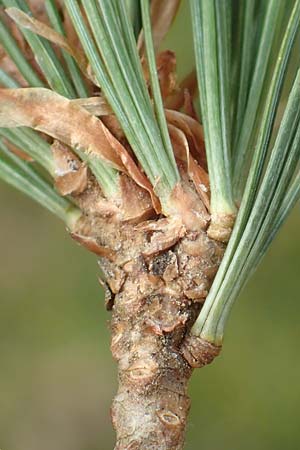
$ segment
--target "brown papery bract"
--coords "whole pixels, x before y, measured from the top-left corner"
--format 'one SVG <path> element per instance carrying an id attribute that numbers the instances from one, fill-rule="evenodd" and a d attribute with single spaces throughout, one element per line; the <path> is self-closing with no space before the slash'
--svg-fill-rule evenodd
<path id="1" fill-rule="evenodd" d="M 56 139 L 73 148 L 78 148 L 87 154 L 105 161 L 118 170 L 129 174 L 136 183 L 150 193 L 156 211 L 160 211 L 160 203 L 153 191 L 151 184 L 136 164 L 125 148 L 110 132 L 100 120 L 73 102 L 52 91 L 42 88 L 28 88 L 26 89 L 0 89 L 0 126 L 11 128 L 26 126 L 42 132 Z"/>
<path id="2" fill-rule="evenodd" d="M 189 144 L 187 139 L 184 133 L 178 128 L 173 125 L 168 124 L 168 127 L 170 136 L 176 159 L 178 159 L 185 162 L 187 166 L 187 171 L 194 184 L 197 191 L 200 197 L 208 211 L 210 211 L 210 197 L 209 178 L 207 173 L 194 159 L 190 153 L 189 148 Z"/>
<path id="3" fill-rule="evenodd" d="M 189 143 L 189 147 L 192 154 L 196 158 L 200 165 L 203 169 L 207 170 L 207 165 L 205 149 L 203 129 L 201 124 L 197 121 L 191 117 L 181 112 L 167 109 L 165 111 L 168 124 L 174 125 L 184 133 Z"/>
<path id="4" fill-rule="evenodd" d="M 188 91 L 192 100 L 194 98 L 198 90 L 197 81 L 196 71 L 193 70 L 179 83 L 178 88 L 175 93 L 166 100 L 165 103 L 166 108 L 174 110 L 179 110 L 184 107 L 185 101 L 185 92 Z"/>

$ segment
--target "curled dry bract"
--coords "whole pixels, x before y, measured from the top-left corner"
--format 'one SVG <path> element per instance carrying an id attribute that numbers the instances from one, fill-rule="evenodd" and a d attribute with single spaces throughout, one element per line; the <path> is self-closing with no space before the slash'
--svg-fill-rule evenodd
<path id="1" fill-rule="evenodd" d="M 89 155 L 100 158 L 118 170 L 126 173 L 140 186 L 148 191 L 151 197 L 155 211 L 160 212 L 160 204 L 149 181 L 139 168 L 125 148 L 110 132 L 105 126 L 100 119 L 92 115 L 86 110 L 75 103 L 52 91 L 44 88 L 27 88 L 23 89 L 0 89 L 0 126 L 9 128 L 26 126 L 42 132 L 54 138 L 75 149 L 77 148 Z"/>

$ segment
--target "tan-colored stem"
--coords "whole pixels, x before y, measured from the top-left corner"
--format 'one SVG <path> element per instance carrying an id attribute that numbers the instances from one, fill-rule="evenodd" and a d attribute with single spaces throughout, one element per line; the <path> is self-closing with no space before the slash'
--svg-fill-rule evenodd
<path id="1" fill-rule="evenodd" d="M 124 301 L 124 297 L 116 296 L 113 315 L 112 340 L 112 354 L 118 360 L 119 378 L 119 388 L 112 407 L 112 420 L 117 436 L 117 442 L 115 450 L 135 450 L 139 449 L 172 450 L 179 450 L 183 448 L 186 423 L 190 405 L 190 401 L 187 395 L 187 384 L 192 372 L 191 367 L 179 351 L 182 338 L 183 324 L 168 333 L 161 330 L 161 324 L 170 321 L 168 309 L 164 310 L 167 302 L 173 302 L 173 314 L 177 308 L 178 325 L 180 322 L 182 305 L 182 301 L 153 295 L 146 298 L 142 301 Z M 148 309 L 149 304 L 153 311 L 152 319 Z"/>
<path id="2" fill-rule="evenodd" d="M 112 310 L 112 336 L 111 351 L 118 364 L 119 387 L 111 409 L 112 419 L 117 438 L 115 450 L 182 450 L 190 401 L 187 394 L 188 381 L 194 368 L 207 364 L 220 350 L 198 338 L 192 337 L 189 333 L 206 297 L 224 253 L 224 245 L 209 238 L 204 229 L 189 231 L 178 217 L 153 220 L 135 225 L 128 223 L 118 223 L 112 219 L 98 216 L 91 221 L 88 217 L 80 222 L 71 235 L 100 256 L 100 265 L 104 274 L 107 296 L 107 307 Z"/>
<path id="3" fill-rule="evenodd" d="M 188 382 L 194 367 L 207 364 L 219 351 L 209 345 L 189 336 L 189 331 L 204 300 L 224 250 L 217 244 L 208 239 L 204 232 L 197 233 L 193 232 L 181 239 L 170 249 L 145 257 L 145 252 L 134 260 L 127 261 L 121 268 L 102 258 L 102 266 L 110 287 L 115 293 L 112 315 L 112 354 L 118 362 L 119 388 L 112 407 L 112 420 L 117 436 L 116 450 L 152 449 L 159 450 L 183 450 L 186 424 L 190 403 L 187 393 Z"/>

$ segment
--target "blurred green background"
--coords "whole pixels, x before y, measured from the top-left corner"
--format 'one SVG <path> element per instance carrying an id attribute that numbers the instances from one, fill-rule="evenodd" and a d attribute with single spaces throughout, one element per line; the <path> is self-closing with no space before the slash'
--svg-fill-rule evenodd
<path id="1" fill-rule="evenodd" d="M 0 450 L 111 450 L 114 438 L 110 422 L 109 407 L 116 388 L 116 368 L 109 351 L 109 324 L 110 314 L 105 311 L 101 290 L 97 280 L 99 272 L 95 258 L 73 242 L 66 232 L 62 224 L 41 208 L 20 194 L 0 184 L 0 239 L 1 259 L 0 282 Z M 192 402 L 186 450 L 295 450 L 300 448 L 299 412 L 300 408 L 300 326 L 299 268 L 300 264 L 300 213 L 298 205 L 234 309 L 229 325 L 222 355 L 210 366 L 194 373 L 190 388 Z M 187 72 L 191 62 L 191 45 L 182 38 L 182 23 L 176 23 L 165 47 L 176 43 L 181 74 Z M 190 25 L 185 25 L 184 33 L 190 34 Z"/>
<path id="2" fill-rule="evenodd" d="M 97 279 L 99 272 L 95 257 L 74 243 L 66 233 L 63 225 L 40 207 L 18 193 L 1 184 L 0 189 L 1 214 L 0 231 L 1 264 L 0 277 L 0 450 L 112 450 L 114 438 L 110 423 L 109 410 L 111 399 L 116 389 L 116 367 L 109 354 L 109 313 L 105 311 L 102 295 Z M 192 404 L 186 450 L 296 450 L 300 447 L 299 411 L 300 407 L 300 327 L 299 276 L 300 254 L 300 240 L 299 236 L 300 214 L 298 205 L 267 256 L 235 307 L 229 325 L 222 355 L 210 366 L 194 373 L 190 389 Z"/>

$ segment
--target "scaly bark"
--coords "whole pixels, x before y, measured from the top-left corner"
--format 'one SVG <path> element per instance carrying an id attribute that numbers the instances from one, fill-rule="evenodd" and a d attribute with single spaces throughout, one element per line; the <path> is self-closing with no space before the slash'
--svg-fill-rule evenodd
<path id="1" fill-rule="evenodd" d="M 220 349 L 190 334 L 190 330 L 204 302 L 223 255 L 225 245 L 217 241 L 228 241 L 234 221 L 232 216 L 210 216 L 210 190 L 202 126 L 198 122 L 190 93 L 195 90 L 195 76 L 190 77 L 177 87 L 175 73 L 176 55 L 168 50 L 157 55 L 157 70 L 164 104 L 176 109 L 165 109 L 167 126 L 181 180 L 172 186 L 172 191 L 160 187 L 160 176 L 151 184 L 135 157 L 116 118 L 103 97 L 69 100 L 46 88 L 1 89 L 0 107 L 2 105 L 1 127 L 27 126 L 46 134 L 56 140 L 52 145 L 53 162 L 47 168 L 54 178 L 56 187 L 62 195 L 70 195 L 84 214 L 71 231 L 74 238 L 100 257 L 100 265 L 104 274 L 104 284 L 108 309 L 112 309 L 112 353 L 119 365 L 119 388 L 112 407 L 112 420 L 117 436 L 116 450 L 152 449 L 159 450 L 179 450 L 183 448 L 185 429 L 190 403 L 187 393 L 188 382 L 194 368 L 207 364 L 217 355 Z M 176 0 L 172 2 L 152 1 L 152 16 L 154 44 L 155 49 L 173 19 L 180 1 Z M 42 25 L 19 14 L 17 19 L 29 23 L 32 30 L 67 49 L 75 57 L 74 50 Z M 144 53 L 142 37 L 138 42 L 147 86 L 151 84 Z M 98 181 L 104 183 L 106 198 L 86 164 L 81 159 L 88 159 L 91 168 L 97 166 Z M 105 181 L 99 174 L 99 164 L 106 166 Z M 115 179 L 108 189 L 106 180 L 109 175 Z M 74 35 L 74 30 L 68 26 L 68 34 Z M 7 72 L 15 71 L 9 62 Z M 71 150 L 76 148 L 80 158 Z M 16 11 L 10 13 L 16 18 Z M 187 114 L 178 111 L 183 108 Z"/>
<path id="2" fill-rule="evenodd" d="M 159 450 L 178 450 L 183 448 L 185 431 L 190 402 L 187 392 L 188 382 L 194 367 L 203 365 L 220 350 L 189 336 L 189 331 L 205 299 L 224 252 L 224 245 L 210 239 L 204 230 L 187 231 L 180 220 L 163 218 L 135 224 L 122 223 L 103 216 L 87 216 L 73 235 L 87 245 L 97 245 L 101 268 L 104 274 L 108 309 L 112 309 L 112 354 L 118 362 L 119 388 L 111 410 L 113 424 L 117 437 L 116 450 L 154 449 Z"/>

